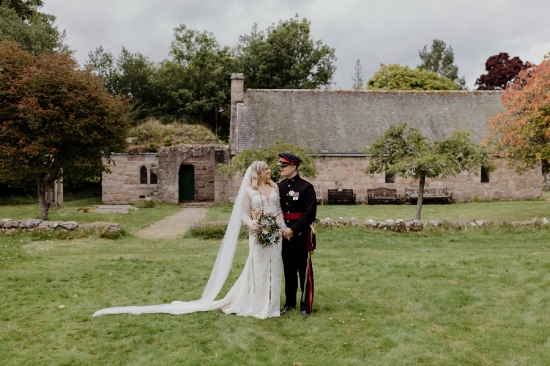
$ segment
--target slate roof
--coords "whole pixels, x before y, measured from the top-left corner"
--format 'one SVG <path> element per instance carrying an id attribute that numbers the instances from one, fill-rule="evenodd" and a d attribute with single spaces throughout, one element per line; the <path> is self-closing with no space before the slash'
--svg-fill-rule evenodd
<path id="1" fill-rule="evenodd" d="M 237 118 L 237 151 L 252 147 L 261 148 L 267 146 L 278 140 L 284 140 L 305 148 L 311 148 L 320 153 L 334 153 L 338 154 L 363 153 L 381 135 L 392 125 L 398 125 L 406 122 L 408 126 L 416 128 L 423 134 L 433 140 L 445 138 L 456 130 L 470 131 L 474 141 L 479 142 L 487 135 L 488 119 L 503 111 L 500 91 L 353 91 L 331 90 L 267 90 L 249 89 L 244 92 L 244 102 L 238 105 Z"/>

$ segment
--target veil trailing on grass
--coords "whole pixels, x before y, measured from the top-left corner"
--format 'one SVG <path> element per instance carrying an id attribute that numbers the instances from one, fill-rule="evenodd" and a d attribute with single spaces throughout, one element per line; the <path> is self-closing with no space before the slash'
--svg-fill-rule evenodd
<path id="1" fill-rule="evenodd" d="M 240 231 L 242 215 L 243 197 L 251 183 L 251 168 L 249 167 L 244 175 L 233 209 L 226 232 L 222 241 L 212 272 L 204 290 L 201 299 L 188 302 L 176 301 L 166 304 L 143 306 L 129 306 L 108 308 L 97 311 L 93 315 L 94 317 L 102 315 L 127 313 L 131 314 L 154 313 L 184 314 L 201 311 L 207 311 L 216 309 L 222 307 L 223 303 L 215 300 L 225 282 L 230 271 L 237 244 Z"/>

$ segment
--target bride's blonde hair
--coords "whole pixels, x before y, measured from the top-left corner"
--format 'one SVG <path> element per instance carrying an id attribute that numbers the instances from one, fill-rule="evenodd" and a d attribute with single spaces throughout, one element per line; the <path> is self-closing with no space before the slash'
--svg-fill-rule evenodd
<path id="1" fill-rule="evenodd" d="M 262 176 L 267 168 L 268 168 L 268 164 L 264 161 L 254 161 L 251 165 L 251 187 L 256 190 L 258 189 L 258 185 L 261 181 L 262 180 Z M 275 186 L 274 182 L 272 181 L 270 177 L 268 177 L 266 183 L 273 187 Z"/>

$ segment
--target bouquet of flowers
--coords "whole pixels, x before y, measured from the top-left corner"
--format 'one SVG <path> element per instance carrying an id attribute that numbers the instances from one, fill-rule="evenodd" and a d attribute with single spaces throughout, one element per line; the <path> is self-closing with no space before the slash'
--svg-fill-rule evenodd
<path id="1" fill-rule="evenodd" d="M 278 225 L 276 217 L 270 214 L 267 214 L 262 210 L 256 218 L 256 222 L 249 231 L 256 236 L 256 243 L 265 248 L 270 247 L 277 244 L 281 236 L 281 227 Z"/>

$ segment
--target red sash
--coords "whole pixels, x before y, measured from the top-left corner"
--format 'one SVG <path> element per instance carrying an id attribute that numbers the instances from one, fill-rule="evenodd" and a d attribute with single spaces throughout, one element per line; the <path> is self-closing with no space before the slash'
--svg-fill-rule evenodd
<path id="1" fill-rule="evenodd" d="M 302 214 L 303 213 L 283 213 L 283 216 L 285 220 L 299 220 L 301 218 Z"/>
<path id="2" fill-rule="evenodd" d="M 311 226 L 307 230 L 306 252 L 313 252 L 316 248 L 316 235 L 313 230 Z M 298 220 L 302 217 L 302 213 L 283 213 L 283 216 L 285 220 Z"/>

